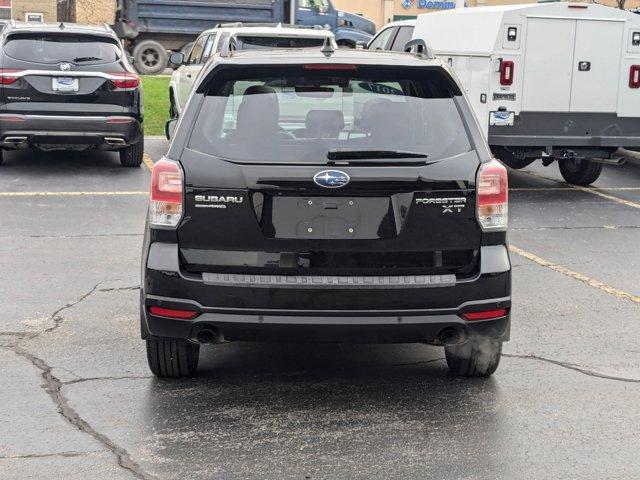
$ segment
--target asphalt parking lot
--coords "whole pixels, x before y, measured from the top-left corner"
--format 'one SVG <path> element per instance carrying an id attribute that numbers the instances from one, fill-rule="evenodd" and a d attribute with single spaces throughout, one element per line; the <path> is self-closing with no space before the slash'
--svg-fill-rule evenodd
<path id="1" fill-rule="evenodd" d="M 417 344 L 392 346 L 228 344 L 204 349 L 197 379 L 162 381 L 151 377 L 138 331 L 139 259 L 150 169 L 122 169 L 116 155 L 104 153 L 25 153 L 7 153 L 0 174 L 0 303 L 3 315 L 0 337 L 3 382 L 0 418 L 0 476 L 4 479 L 152 479 L 258 478 L 629 479 L 640 476 L 640 345 L 640 166 L 607 167 L 593 189 L 564 185 L 556 167 L 533 166 L 511 173 L 510 238 L 514 271 L 514 301 L 511 336 L 501 366 L 491 379 L 462 379 L 449 376 L 441 349 Z M 157 160 L 167 146 L 163 139 L 148 139 L 148 159 Z"/>

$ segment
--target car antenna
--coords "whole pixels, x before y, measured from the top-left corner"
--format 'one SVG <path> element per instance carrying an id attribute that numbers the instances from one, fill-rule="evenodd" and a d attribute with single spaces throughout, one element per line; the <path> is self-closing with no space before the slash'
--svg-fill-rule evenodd
<path id="1" fill-rule="evenodd" d="M 322 47 L 320 51 L 328 58 L 332 56 L 335 51 L 330 37 L 326 37 L 323 43 Z"/>

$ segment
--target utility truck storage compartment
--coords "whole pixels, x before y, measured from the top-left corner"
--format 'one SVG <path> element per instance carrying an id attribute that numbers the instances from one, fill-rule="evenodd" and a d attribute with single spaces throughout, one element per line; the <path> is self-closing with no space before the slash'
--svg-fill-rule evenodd
<path id="1" fill-rule="evenodd" d="M 636 149 L 640 148 L 640 15 L 596 4 L 575 3 L 557 3 L 468 8 L 419 15 L 413 36 L 430 44 L 436 53 L 451 65 L 461 81 L 480 124 L 495 155 L 513 168 L 523 168 L 541 156 L 546 166 L 558 159 L 563 177 L 570 183 L 589 184 L 597 179 L 604 163 L 617 163 L 620 159 L 618 147 Z"/>

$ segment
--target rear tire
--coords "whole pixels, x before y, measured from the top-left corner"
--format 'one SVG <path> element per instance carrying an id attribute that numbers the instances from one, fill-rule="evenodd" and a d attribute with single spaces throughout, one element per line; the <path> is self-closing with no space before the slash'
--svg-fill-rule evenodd
<path id="1" fill-rule="evenodd" d="M 559 168 L 562 176 L 567 183 L 578 185 L 588 185 L 596 181 L 599 177 L 603 168 L 603 164 L 594 162 L 587 160 L 568 160 L 559 160 Z"/>
<path id="2" fill-rule="evenodd" d="M 193 375 L 197 369 L 199 357 L 199 345 L 182 340 L 162 339 L 147 339 L 146 344 L 148 364 L 150 369 L 155 376 L 162 378 L 189 377 Z"/>
<path id="3" fill-rule="evenodd" d="M 147 75 L 152 75 L 160 73 L 167 68 L 168 54 L 164 46 L 158 42 L 151 40 L 147 40 L 141 42 L 134 47 L 133 54 L 135 61 L 134 66 L 140 74 Z"/>
<path id="4" fill-rule="evenodd" d="M 135 144 L 133 144 L 119 151 L 121 166 L 126 167 L 134 168 L 138 167 L 142 164 L 144 151 L 144 138 L 145 137 L 141 136 L 139 141 Z"/>
<path id="5" fill-rule="evenodd" d="M 487 337 L 473 337 L 461 345 L 445 346 L 445 355 L 448 367 L 451 373 L 458 376 L 471 377 L 481 377 L 493 374 L 496 370 L 500 362 L 502 347 L 502 341 Z"/>

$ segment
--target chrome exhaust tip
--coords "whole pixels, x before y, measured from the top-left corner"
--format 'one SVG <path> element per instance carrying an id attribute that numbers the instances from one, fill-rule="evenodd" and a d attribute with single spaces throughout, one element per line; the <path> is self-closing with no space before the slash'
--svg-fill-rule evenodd
<path id="1" fill-rule="evenodd" d="M 6 136 L 2 141 L 2 143 L 8 144 L 19 145 L 27 142 L 28 137 L 26 136 Z"/>
<path id="2" fill-rule="evenodd" d="M 201 344 L 210 344 L 218 342 L 219 336 L 217 330 L 209 328 L 201 328 L 197 333 L 195 337 L 196 341 Z"/>
<path id="3" fill-rule="evenodd" d="M 448 327 L 442 330 L 438 335 L 438 339 L 440 343 L 447 346 L 456 345 L 463 343 L 467 340 L 467 335 L 465 329 L 461 328 Z"/>
<path id="4" fill-rule="evenodd" d="M 104 142 L 108 145 L 116 146 L 120 146 L 125 145 L 126 141 L 122 138 L 116 137 L 104 137 Z"/>

